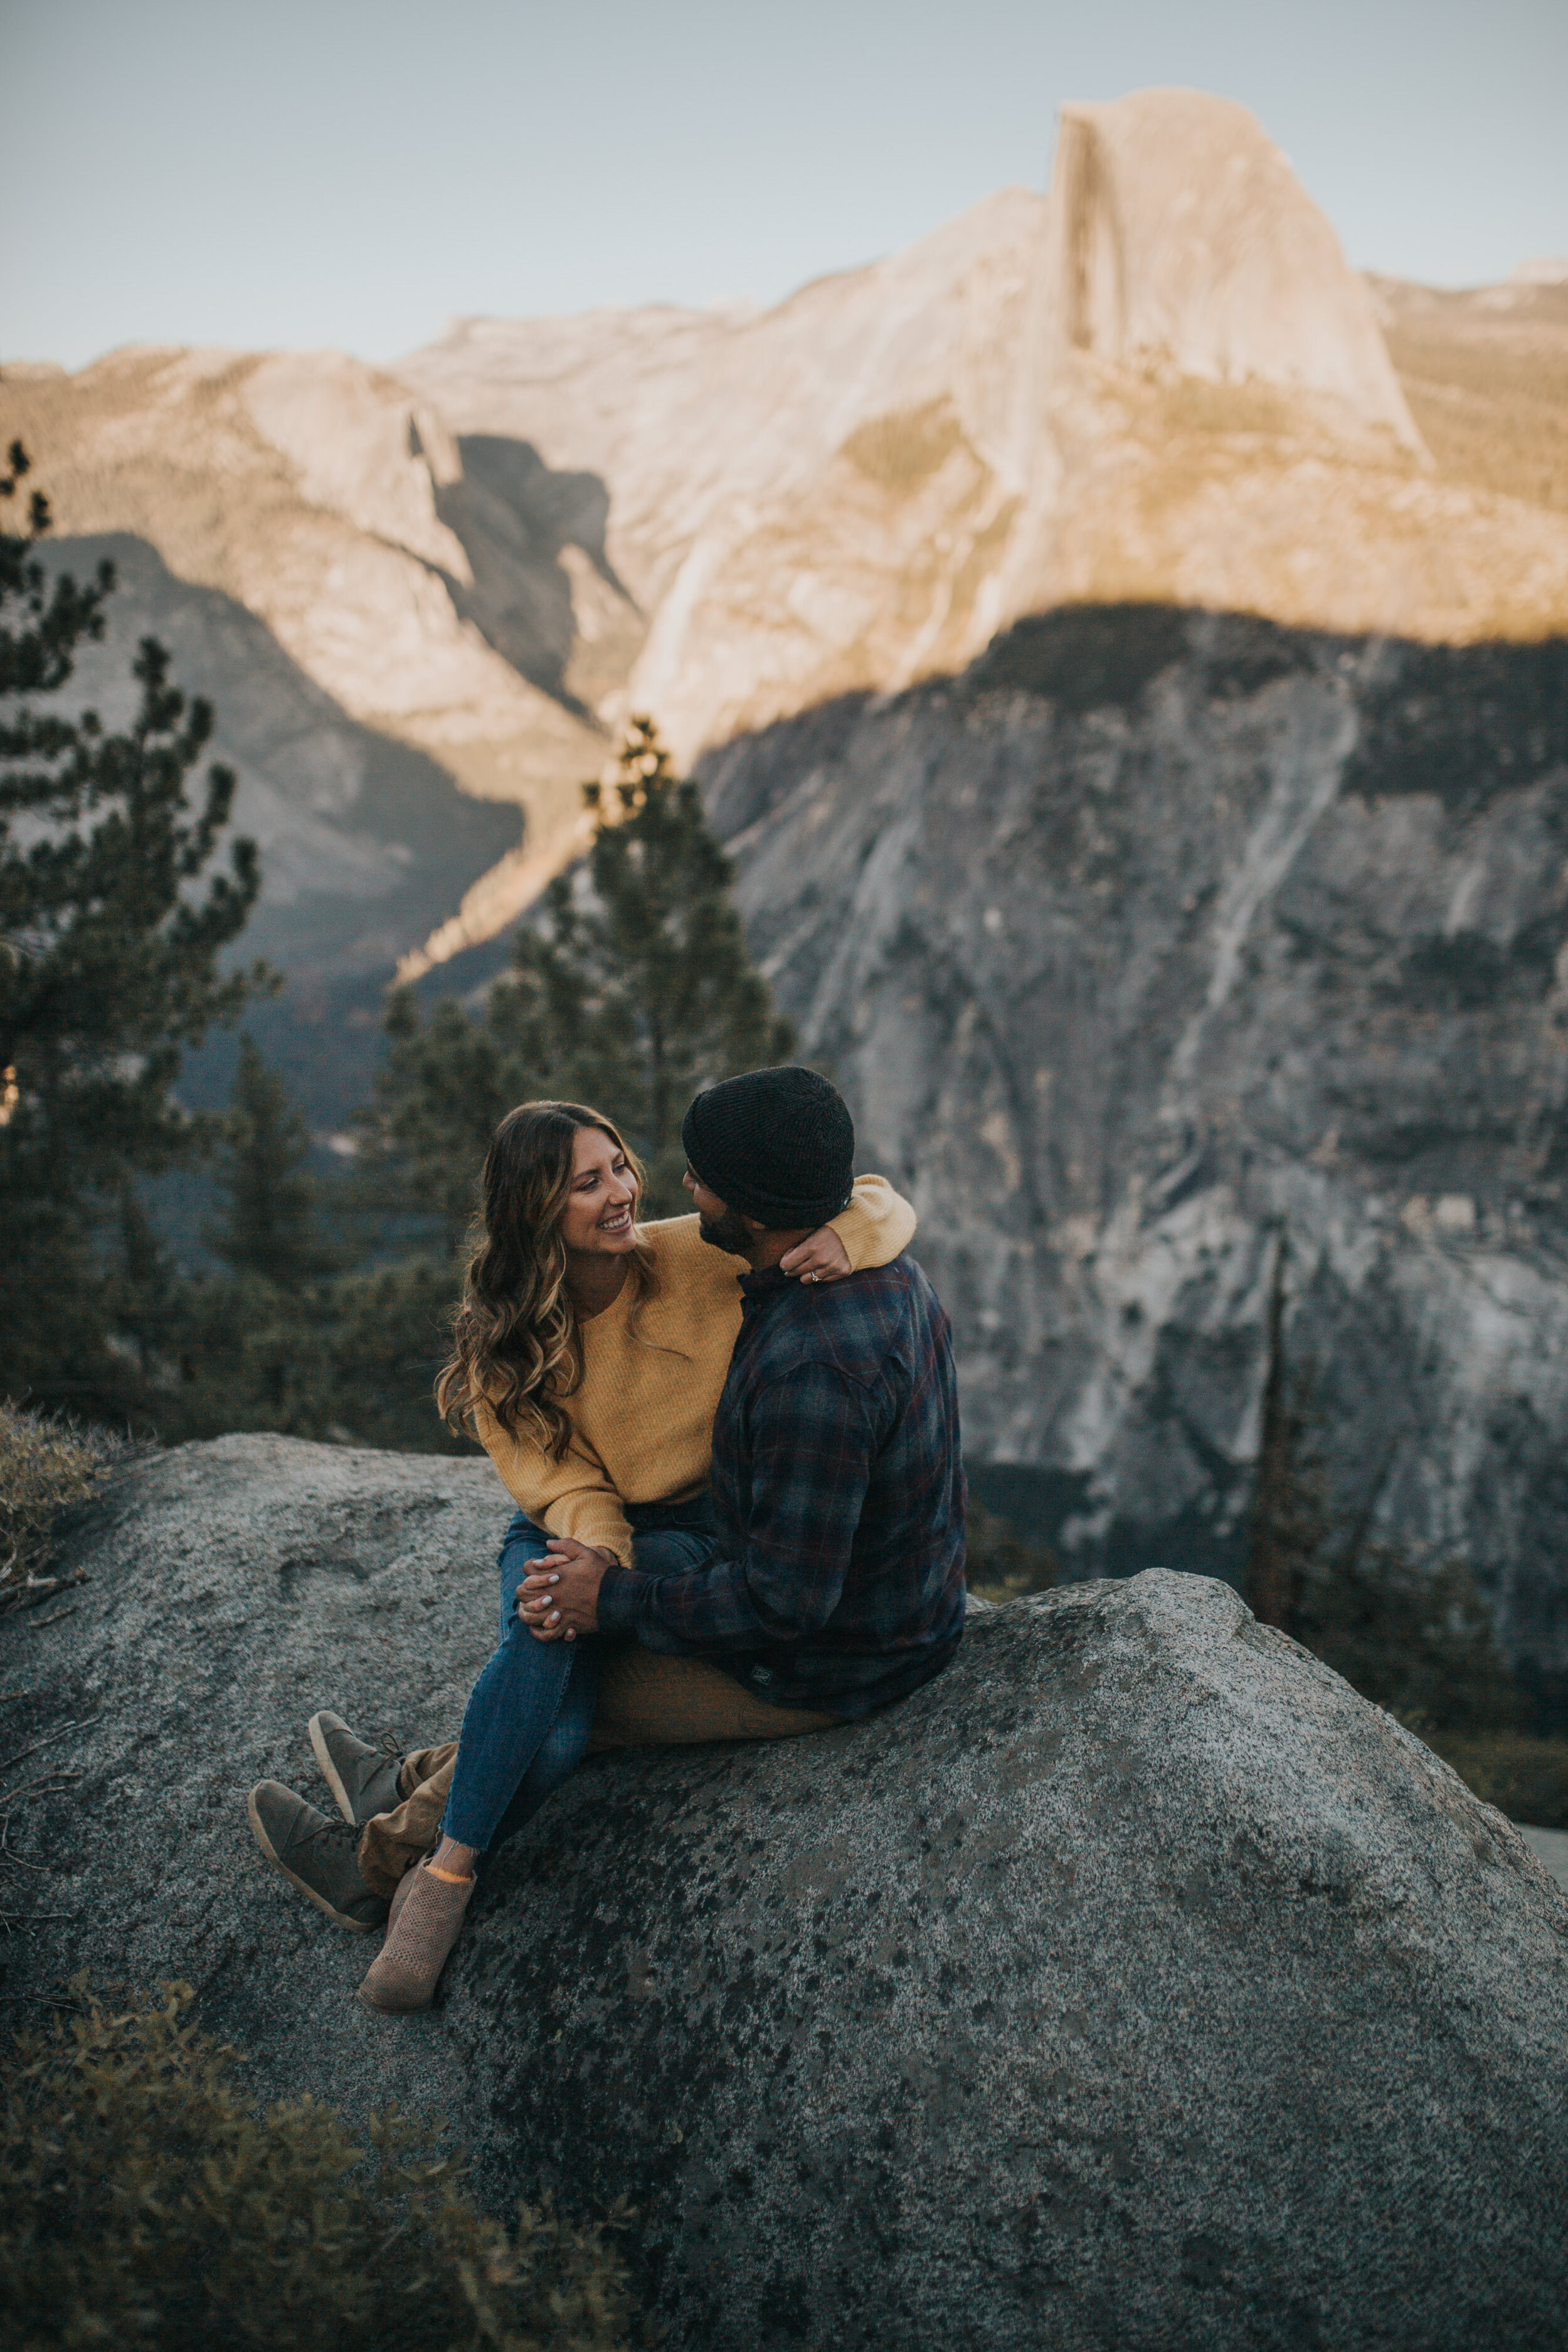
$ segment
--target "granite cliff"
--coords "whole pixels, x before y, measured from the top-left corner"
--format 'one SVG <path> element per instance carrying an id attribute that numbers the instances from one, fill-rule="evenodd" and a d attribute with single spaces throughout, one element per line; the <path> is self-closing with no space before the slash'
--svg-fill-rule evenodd
<path id="1" fill-rule="evenodd" d="M 8 1633 L 5 1733 L 32 1793 L 8 1796 L 6 1923 L 0 1969 L 12 2010 L 49 1997 L 62 1975 L 193 1983 L 202 2022 L 250 2053 L 253 2095 L 328 2096 L 358 2118 L 392 2102 L 452 2118 L 473 2151 L 479 2189 L 502 2209 L 544 2188 L 581 2216 L 634 2201 L 638 2287 L 677 2352 L 1162 2352 L 1166 2346 L 1509 2352 L 1557 2340 L 1568 2273 L 1559 2191 L 1568 2140 L 1561 2049 L 1568 1904 L 1518 1837 L 1409 1734 L 1206 1579 L 1158 1572 L 1064 1591 L 980 1618 L 944 1675 L 885 1717 L 811 1741 L 623 1755 L 587 1766 L 498 1864 L 429 2017 L 389 2021 L 353 2001 L 367 1948 L 323 1921 L 259 1860 L 242 1809 L 245 1786 L 264 1773 L 312 1786 L 304 1722 L 320 1704 L 410 1741 L 449 1726 L 492 1634 L 494 1541 L 509 1506 L 489 1465 L 236 1437 L 151 1457 L 79 1515 L 64 1565 L 86 1574 L 69 1614 Z"/>
<path id="2" fill-rule="evenodd" d="M 750 931 L 784 1003 L 854 1102 L 864 1158 L 909 1190 L 921 1210 L 920 1255 L 955 1315 L 968 1444 L 980 1456 L 1034 1467 L 1033 1510 L 1077 1572 L 1124 1571 L 1162 1557 L 1232 1576 L 1241 1570 L 1267 1363 L 1269 1297 L 1282 1249 L 1287 1362 L 1311 1379 L 1343 1500 L 1436 1559 L 1455 1551 L 1477 1566 L 1517 1661 L 1556 1715 L 1568 1711 L 1568 646 L 1437 648 L 1146 607 L 1073 609 L 1018 625 L 966 673 L 891 698 L 852 698 L 729 746 L 705 768 L 712 809 L 737 857 Z"/>

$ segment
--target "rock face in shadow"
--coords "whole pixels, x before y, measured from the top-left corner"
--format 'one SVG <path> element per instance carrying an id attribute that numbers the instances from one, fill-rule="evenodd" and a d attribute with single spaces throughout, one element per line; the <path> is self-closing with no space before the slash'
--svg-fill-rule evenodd
<path id="1" fill-rule="evenodd" d="M 8 1753 L 75 1722 L 47 1755 L 82 1779 L 13 1818 L 13 1843 L 50 1867 L 26 1892 L 43 1920 L 5 1945 L 6 1999 L 37 1997 L 65 1969 L 196 1982 L 205 2021 L 255 2051 L 258 2089 L 439 2107 L 459 2123 L 498 2202 L 547 2186 L 576 2211 L 637 2202 L 645 2292 L 682 2352 L 1213 2346 L 1521 2347 L 1552 2339 L 1568 2280 L 1558 2195 L 1568 2143 L 1561 2032 L 1568 1983 L 1568 1905 L 1513 1831 L 1400 1727 L 1207 1580 L 1163 1572 L 1072 1588 L 977 1619 L 949 1673 L 879 1721 L 791 1745 L 629 1755 L 588 1766 L 497 1865 L 430 2018 L 377 2020 L 351 2000 L 370 1948 L 320 1921 L 255 1855 L 240 1800 L 259 1771 L 305 1779 L 304 1717 L 320 1703 L 408 1734 L 446 1729 L 492 1633 L 489 1558 L 506 1507 L 488 1465 L 352 1453 L 267 1437 L 189 1447 L 135 1467 L 77 1524 L 68 1558 L 89 1574 L 71 1618 L 7 1638 L 26 1647 L 5 1712 Z"/>
<path id="2" fill-rule="evenodd" d="M 1168 1559 L 1237 1577 L 1244 1557 L 1277 1259 L 1285 1249 L 1287 1377 L 1310 1377 L 1342 1504 L 1435 1558 L 1461 1554 L 1481 1577 L 1510 1648 L 1547 1704 L 1568 1719 L 1568 645 L 1437 648 L 1287 630 L 1239 617 L 1131 606 L 1068 610 L 1019 625 L 964 674 L 895 698 L 851 699 L 727 748 L 705 770 L 713 817 L 738 858 L 748 932 L 811 1057 L 823 1057 L 853 1102 L 864 1165 L 885 1170 L 921 1210 L 917 1252 L 955 1318 L 967 1437 L 974 1453 L 1040 1473 L 1040 1530 L 1077 1574 Z"/>

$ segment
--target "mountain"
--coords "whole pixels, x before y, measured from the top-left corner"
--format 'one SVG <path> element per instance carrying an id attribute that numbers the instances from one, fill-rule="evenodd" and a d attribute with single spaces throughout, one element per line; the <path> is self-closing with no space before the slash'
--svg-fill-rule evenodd
<path id="1" fill-rule="evenodd" d="M 1006 191 L 903 255 L 816 284 L 762 316 L 652 310 L 522 324 L 468 321 L 399 371 L 463 433 L 510 435 L 609 487 L 609 557 L 649 621 L 628 685 L 632 703 L 656 711 L 685 757 L 848 690 L 889 691 L 965 665 L 1011 620 L 1070 601 L 1137 601 L 1255 613 L 1294 625 L 1461 641 L 1534 636 L 1568 623 L 1568 514 L 1522 482 L 1499 483 L 1435 460 L 1388 355 L 1372 290 L 1346 267 L 1331 228 L 1245 110 L 1194 92 L 1160 91 L 1065 112 L 1049 196 Z"/>
<path id="2" fill-rule="evenodd" d="M 211 753 L 237 771 L 237 825 L 260 845 L 264 895 L 235 952 L 241 962 L 261 953 L 289 976 L 284 999 L 253 1005 L 247 1021 L 270 1056 L 287 1062 L 290 1085 L 318 1129 L 332 1131 L 366 1092 L 380 1043 L 380 1004 L 386 982 L 410 940 L 423 940 L 480 877 L 517 858 L 520 826 L 516 806 L 465 794 L 444 766 L 412 744 L 357 721 L 285 651 L 275 634 L 237 598 L 178 578 L 144 538 L 122 532 L 44 542 L 50 562 L 85 577 L 106 557 L 114 563 L 119 585 L 107 605 L 104 642 L 83 648 L 69 693 L 111 725 L 130 724 L 138 693 L 130 672 L 139 637 L 152 633 L 172 651 L 174 677 L 214 700 L 216 722 Z M 223 1099 L 231 1076 L 232 1045 L 222 1040 L 188 1064 L 182 1089 L 194 1103 Z"/>
<path id="3" fill-rule="evenodd" d="M 1369 281 L 1384 335 L 1413 415 L 1435 460 L 1439 478 L 1547 513 L 1568 514 L 1568 264 L 1526 265 L 1503 285 L 1466 291 L 1432 289 L 1378 277 Z M 1542 616 L 1560 631 L 1563 616 L 1553 609 Z"/>
<path id="4" fill-rule="evenodd" d="M 1066 602 L 1139 601 L 1258 614 L 1291 625 L 1455 641 L 1531 638 L 1568 625 L 1568 507 L 1562 427 L 1568 293 L 1551 282 L 1446 299 L 1356 278 L 1322 215 L 1246 110 L 1199 92 L 1164 90 L 1064 110 L 1050 194 L 1005 191 L 900 255 L 816 282 L 768 311 L 652 309 L 531 322 L 466 321 L 389 373 L 338 355 L 122 351 L 80 373 L 5 370 L 0 429 L 25 437 L 54 499 L 62 537 L 129 533 L 154 550 L 167 575 L 243 605 L 330 704 L 302 775 L 354 726 L 436 761 L 464 794 L 521 809 L 524 835 L 458 877 L 431 921 L 386 905 L 405 971 L 423 971 L 500 932 L 584 839 L 579 782 L 602 772 L 620 717 L 651 709 L 684 759 L 847 691 L 889 692 L 974 661 L 999 627 Z M 312 823 L 360 831 L 353 796 L 330 809 L 308 787 L 270 812 L 275 863 L 310 899 L 314 953 L 328 966 L 355 955 L 364 910 L 314 856 Z M 242 728 L 240 682 L 216 655 L 201 683 Z M 287 853 L 279 828 L 298 801 L 300 830 Z M 241 794 L 240 823 L 266 824 L 254 795 Z"/>

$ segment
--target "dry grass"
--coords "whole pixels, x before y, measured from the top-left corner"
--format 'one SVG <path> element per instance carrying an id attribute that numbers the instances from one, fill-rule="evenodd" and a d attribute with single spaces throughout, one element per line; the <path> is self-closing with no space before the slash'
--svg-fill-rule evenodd
<path id="1" fill-rule="evenodd" d="M 0 2065 L 0 2153 L 9 2193 L 0 2204 L 0 2339 L 20 2352 L 149 2344 L 161 2352 L 210 2352 L 216 2345 L 258 2352 L 626 2352 L 632 2308 L 622 2260 L 599 2230 L 578 2228 L 525 2206 L 511 2231 L 480 2213 L 461 2188 L 462 2159 L 439 2147 L 437 2134 L 391 2116 L 371 2122 L 369 2147 L 359 2145 L 332 2108 L 308 2096 L 258 2112 L 232 2086 L 237 2054 L 190 2022 L 190 1988 L 167 1985 L 157 2000 L 107 2005 L 73 1985 L 74 2013 L 20 2038 Z"/>
<path id="2" fill-rule="evenodd" d="M 84 1499 L 115 1460 L 128 1450 L 124 1442 L 99 1430 L 79 1429 L 42 1415 L 0 1403 L 0 1602 L 32 1590 L 52 1591 L 54 1582 L 44 1574 L 51 1558 L 58 1513 L 68 1504 Z"/>
<path id="3" fill-rule="evenodd" d="M 1568 512 L 1568 389 L 1555 401 L 1542 400 L 1528 393 L 1478 393 L 1454 382 L 1418 375 L 1412 367 L 1400 373 L 1410 408 L 1443 478 L 1559 512 Z"/>
<path id="4" fill-rule="evenodd" d="M 1394 288 L 1384 294 L 1384 330 L 1387 345 L 1414 415 L 1442 478 L 1561 513 L 1568 512 L 1568 298 L 1561 289 L 1511 289 L 1507 308 L 1495 308 L 1489 297 Z"/>

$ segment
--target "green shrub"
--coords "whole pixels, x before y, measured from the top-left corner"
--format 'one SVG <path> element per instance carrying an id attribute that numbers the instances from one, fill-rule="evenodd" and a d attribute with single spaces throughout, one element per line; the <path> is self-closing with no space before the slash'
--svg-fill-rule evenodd
<path id="1" fill-rule="evenodd" d="M 1443 1733 L 1416 1717 L 1408 1725 L 1444 1759 L 1477 1795 L 1515 1821 L 1543 1828 L 1568 1830 L 1568 1738 L 1537 1737 L 1517 1730 L 1466 1735 Z"/>
<path id="2" fill-rule="evenodd" d="M 101 1431 L 80 1431 L 39 1414 L 0 1402 L 0 1596 L 38 1576 L 49 1561 L 57 1517 L 62 1507 L 87 1496 L 120 1446 Z"/>
<path id="3" fill-rule="evenodd" d="M 199 2031 L 189 2018 L 190 1988 L 166 1985 L 160 1998 L 110 2009 L 76 1982 L 76 2014 L 20 2036 L 0 2069 L 0 2157 L 8 2192 L 0 2208 L 0 2336 L 17 2352 L 67 2352 L 146 2343 L 161 2352 L 210 2352 L 215 2344 L 269 2352 L 450 2352 L 483 2345 L 497 2352 L 624 2352 L 631 2312 L 623 2263 L 601 2234 L 523 2206 L 513 2231 L 481 2214 L 460 2188 L 461 2158 L 441 2148 L 436 2133 L 392 2115 L 371 2121 L 368 2148 L 358 2144 L 334 2109 L 306 2095 L 258 2112 L 238 2096 L 229 2079 L 237 2053 Z"/>

